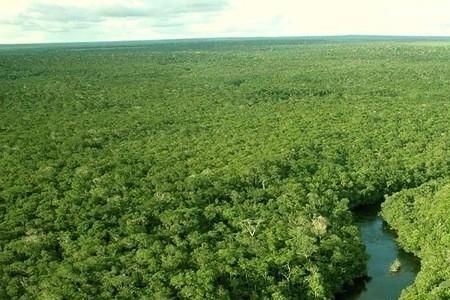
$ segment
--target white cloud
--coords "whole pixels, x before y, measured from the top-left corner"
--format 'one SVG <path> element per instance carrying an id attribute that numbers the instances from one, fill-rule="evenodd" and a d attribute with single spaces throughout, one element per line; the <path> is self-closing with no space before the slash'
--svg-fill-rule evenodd
<path id="1" fill-rule="evenodd" d="M 450 36 L 450 4 L 449 0 L 324 0 L 279 0 L 275 1 L 253 0 L 98 0 L 94 1 L 88 0 L 1 0 L 0 19 L 0 43 L 47 42 L 109 40 L 125 40 L 202 37 L 247 36 L 282 36 L 364 34 L 395 35 L 443 35 Z"/>

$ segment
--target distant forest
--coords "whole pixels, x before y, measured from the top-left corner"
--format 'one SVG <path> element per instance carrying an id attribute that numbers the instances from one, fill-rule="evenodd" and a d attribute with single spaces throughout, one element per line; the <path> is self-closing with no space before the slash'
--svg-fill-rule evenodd
<path id="1" fill-rule="evenodd" d="M 450 39 L 347 37 L 325 38 L 188 40 L 149 42 L 0 46 L 0 299 L 332 299 L 356 278 L 366 275 L 367 253 L 351 214 L 354 208 L 382 202 L 382 216 L 397 233 L 400 246 L 420 258 L 421 268 L 414 284 L 403 291 L 401 299 L 450 299 Z"/>

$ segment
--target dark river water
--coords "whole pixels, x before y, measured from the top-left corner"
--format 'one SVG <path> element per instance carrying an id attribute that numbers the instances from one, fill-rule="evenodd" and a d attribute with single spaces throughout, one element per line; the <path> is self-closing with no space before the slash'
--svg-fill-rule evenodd
<path id="1" fill-rule="evenodd" d="M 379 215 L 380 207 L 364 207 L 366 208 L 355 211 L 354 216 L 356 225 L 360 228 L 362 234 L 362 238 L 366 246 L 366 250 L 370 257 L 368 263 L 368 280 L 361 280 L 352 287 L 348 289 L 348 292 L 338 297 L 338 299 L 353 300 L 391 300 L 398 299 L 403 289 L 412 284 L 420 267 L 420 263 L 418 259 L 412 255 L 405 252 L 398 247 L 395 240 L 395 233 L 389 230 L 387 225 Z M 390 273 L 389 268 L 391 264 L 397 257 L 401 263 L 400 271 L 396 273 Z"/>

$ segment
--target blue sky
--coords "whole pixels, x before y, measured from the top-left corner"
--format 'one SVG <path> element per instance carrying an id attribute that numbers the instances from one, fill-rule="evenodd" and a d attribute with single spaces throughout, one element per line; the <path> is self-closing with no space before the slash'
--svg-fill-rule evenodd
<path id="1" fill-rule="evenodd" d="M 450 0 L 273 0 L 108 0 L 0 0 L 0 44 L 23 43 L 128 40 L 215 37 L 282 36 L 339 35 L 356 34 L 379 35 L 407 35 L 450 36 Z"/>

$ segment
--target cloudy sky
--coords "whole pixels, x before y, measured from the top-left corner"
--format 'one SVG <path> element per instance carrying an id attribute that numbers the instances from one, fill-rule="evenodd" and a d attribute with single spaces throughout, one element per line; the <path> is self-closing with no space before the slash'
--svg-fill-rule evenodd
<path id="1" fill-rule="evenodd" d="M 0 0 L 0 44 L 21 43 L 95 41 L 120 40 L 137 40 L 210 37 L 341 35 L 349 34 L 404 35 L 431 35 L 450 36 L 450 0 Z"/>

